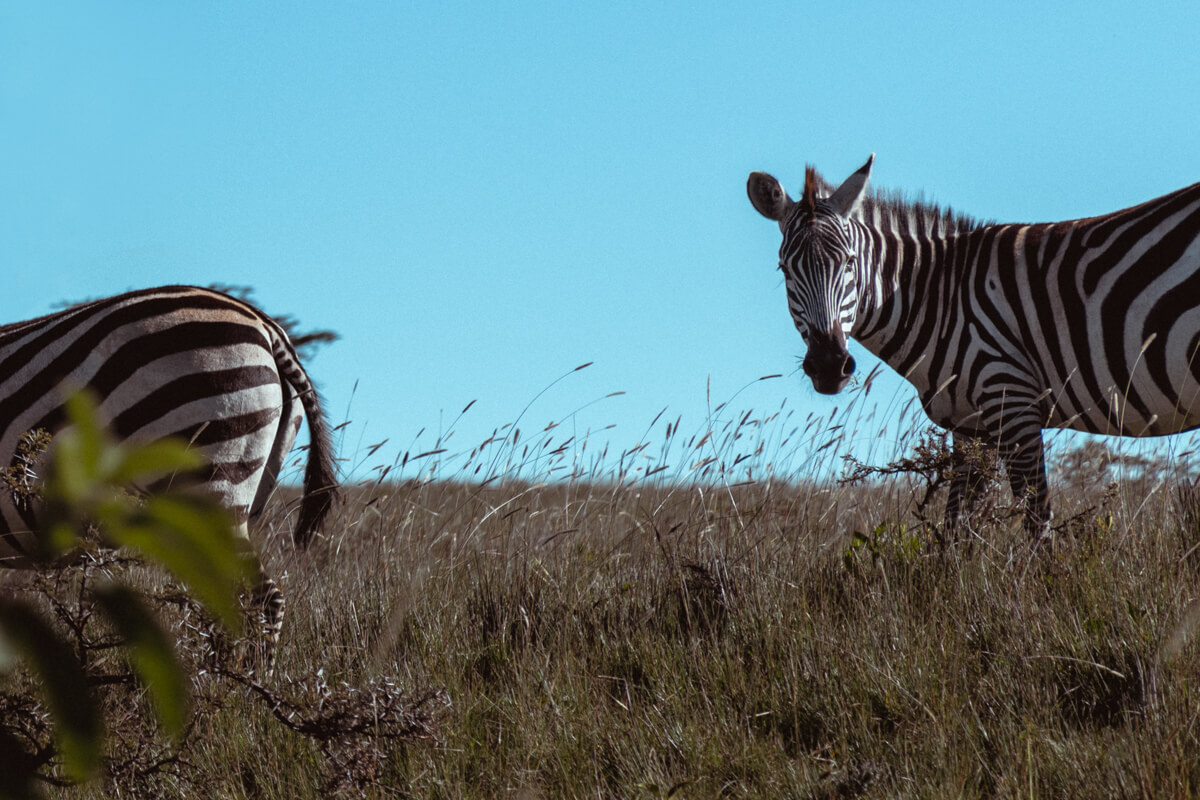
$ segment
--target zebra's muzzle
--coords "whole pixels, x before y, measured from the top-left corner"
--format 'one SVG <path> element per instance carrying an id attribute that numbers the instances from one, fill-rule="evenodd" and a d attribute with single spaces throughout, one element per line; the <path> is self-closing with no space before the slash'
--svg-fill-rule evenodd
<path id="1" fill-rule="evenodd" d="M 837 394 L 846 386 L 856 367 L 854 359 L 842 343 L 831 341 L 827 344 L 812 342 L 802 363 L 802 367 L 805 373 L 811 380 L 815 389 L 818 393 L 830 395 Z"/>

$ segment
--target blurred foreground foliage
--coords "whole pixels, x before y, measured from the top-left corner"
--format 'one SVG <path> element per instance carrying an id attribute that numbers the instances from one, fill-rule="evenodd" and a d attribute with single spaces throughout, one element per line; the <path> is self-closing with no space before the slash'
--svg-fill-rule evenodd
<path id="1" fill-rule="evenodd" d="M 32 567 L 46 568 L 58 562 L 83 560 L 99 547 L 127 548 L 178 576 L 228 630 L 239 631 L 241 618 L 237 596 L 240 586 L 257 572 L 253 556 L 236 542 L 231 515 L 211 500 L 166 490 L 143 499 L 129 490 L 201 468 L 204 460 L 181 441 L 166 440 L 145 444 L 116 443 L 98 424 L 94 404 L 82 393 L 66 402 L 70 426 L 56 437 L 44 465 L 44 481 L 39 488 L 29 484 L 23 501 L 32 502 L 31 494 L 41 494 Z M 6 593 L 0 596 L 0 665 L 9 672 L 19 657 L 37 676 L 52 720 L 56 745 L 53 751 L 32 752 L 11 728 L 0 726 L 0 797 L 32 797 L 35 778 L 57 756 L 61 762 L 62 781 L 78 781 L 94 776 L 101 768 L 105 726 L 77 648 L 31 600 Z M 152 699 L 158 723 L 169 738 L 181 736 L 188 714 L 188 686 L 169 638 L 138 592 L 115 578 L 87 586 L 88 598 L 98 616 L 117 633 L 137 680 Z M 22 464 L 22 478 L 35 476 L 33 454 L 28 453 Z"/>
<path id="2" fill-rule="evenodd" d="M 5 572 L 26 578 L 23 591 L 6 584 L 0 594 L 0 798 L 38 798 L 46 786 L 66 787 L 100 778 L 108 790 L 146 796 L 190 786 L 187 753 L 232 702 L 260 705 L 278 724 L 315 743 L 326 764 L 326 784 L 331 790 L 368 779 L 377 756 L 375 743 L 431 736 L 434 716 L 446 704 L 443 694 L 431 690 L 413 700 L 393 682 L 379 678 L 364 689 L 330 681 L 317 669 L 315 679 L 286 682 L 284 689 L 264 685 L 235 640 L 246 618 L 238 594 L 261 572 L 256 556 L 236 531 L 232 514 L 207 497 L 170 486 L 188 483 L 177 479 L 204 467 L 204 461 L 181 440 L 136 444 L 117 442 L 98 424 L 94 405 L 82 394 L 67 402 L 69 426 L 52 439 L 37 431 L 27 437 L 22 455 L 4 477 L 16 500 L 38 511 L 36 542 L 26 570 Z"/>

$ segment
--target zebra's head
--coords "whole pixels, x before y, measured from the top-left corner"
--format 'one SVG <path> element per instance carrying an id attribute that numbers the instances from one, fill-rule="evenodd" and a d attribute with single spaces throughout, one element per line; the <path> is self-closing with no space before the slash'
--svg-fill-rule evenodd
<path id="1" fill-rule="evenodd" d="M 784 238 L 779 253 L 779 266 L 784 275 L 790 314 L 808 349 L 802 365 L 817 392 L 834 395 L 847 384 L 856 366 L 847 349 L 847 335 L 854 324 L 858 301 L 856 261 L 860 256 L 851 233 L 849 219 L 865 192 L 874 157 L 873 153 L 865 164 L 830 195 L 820 196 L 821 182 L 812 168 L 808 167 L 803 194 L 799 202 L 793 201 L 774 177 L 762 172 L 751 172 L 747 186 L 750 201 L 760 214 L 779 223 Z"/>

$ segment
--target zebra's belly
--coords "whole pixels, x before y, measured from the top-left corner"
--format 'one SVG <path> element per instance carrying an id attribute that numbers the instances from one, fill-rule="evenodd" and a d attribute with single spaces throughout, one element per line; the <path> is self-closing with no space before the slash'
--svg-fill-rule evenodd
<path id="1" fill-rule="evenodd" d="M 922 397 L 922 408 L 933 423 L 946 430 L 969 435 L 981 435 L 985 433 L 979 410 L 963 397 L 944 391 Z"/>
<path id="2" fill-rule="evenodd" d="M 1056 405 L 1046 427 L 1070 429 L 1106 435 L 1137 437 L 1169 435 L 1200 428 L 1200 401 L 1185 406 L 1182 402 L 1172 405 L 1164 402 L 1156 405 L 1131 402 L 1129 398 L 1113 392 L 1109 396 L 1080 409 L 1067 405 Z"/>

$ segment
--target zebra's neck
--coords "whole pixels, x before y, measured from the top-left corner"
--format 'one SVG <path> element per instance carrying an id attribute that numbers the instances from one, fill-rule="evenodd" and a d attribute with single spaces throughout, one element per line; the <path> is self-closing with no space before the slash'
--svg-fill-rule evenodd
<path id="1" fill-rule="evenodd" d="M 968 239 L 966 235 L 983 227 L 975 220 L 923 202 L 909 202 L 896 197 L 876 194 L 866 200 L 857 216 L 851 222 L 852 234 L 858 243 L 860 256 L 857 263 L 858 311 L 851 335 L 904 376 L 917 369 L 930 341 L 923 331 L 931 317 L 928 312 L 954 284 L 954 263 L 962 261 L 955 256 Z"/>

